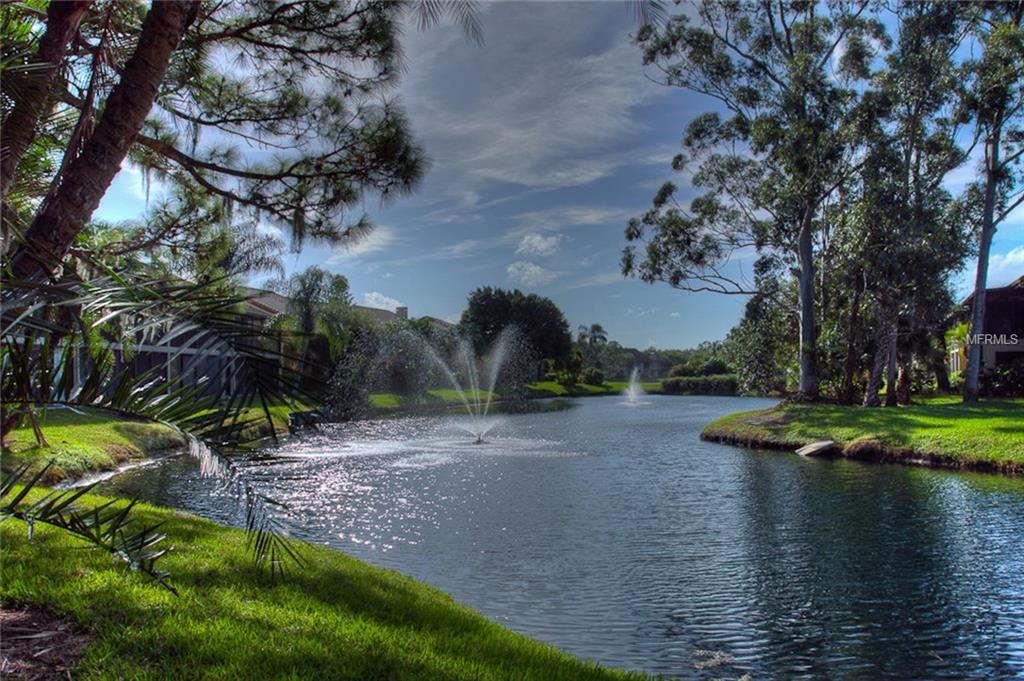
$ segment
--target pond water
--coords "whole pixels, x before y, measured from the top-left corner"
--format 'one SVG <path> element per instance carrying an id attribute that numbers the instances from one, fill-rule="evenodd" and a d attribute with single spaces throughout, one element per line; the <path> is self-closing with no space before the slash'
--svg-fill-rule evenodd
<path id="1" fill-rule="evenodd" d="M 649 396 L 633 407 L 613 397 L 580 399 L 568 410 L 505 417 L 488 443 L 474 446 L 447 416 L 346 423 L 263 451 L 241 462 L 243 474 L 293 510 L 295 534 L 429 582 L 502 624 L 587 659 L 676 678 L 896 678 L 1008 678 L 1024 674 L 1024 479 L 916 468 L 806 459 L 788 453 L 756 452 L 699 441 L 700 426 L 722 414 L 769 405 L 770 401 L 741 398 Z M 190 457 L 178 457 L 120 474 L 102 486 L 107 493 L 130 494 L 226 522 L 241 523 L 239 513 Z"/>

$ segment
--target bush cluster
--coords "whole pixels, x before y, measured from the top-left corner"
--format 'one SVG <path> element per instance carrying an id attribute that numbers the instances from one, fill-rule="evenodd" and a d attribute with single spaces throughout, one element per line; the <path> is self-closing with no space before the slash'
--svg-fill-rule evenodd
<path id="1" fill-rule="evenodd" d="M 605 379 L 604 373 L 601 369 L 594 367 L 588 367 L 581 373 L 581 382 L 585 384 L 598 386 L 603 384 Z"/>
<path id="2" fill-rule="evenodd" d="M 662 379 L 662 391 L 666 394 L 692 394 L 715 395 L 735 395 L 738 391 L 738 380 L 736 374 L 719 374 L 706 376 L 679 376 Z"/>
<path id="3" fill-rule="evenodd" d="M 724 375 L 730 373 L 730 367 L 724 360 L 712 357 L 702 362 L 696 362 L 692 360 L 678 364 L 672 366 L 668 374 L 669 378 L 682 377 Z"/>
<path id="4" fill-rule="evenodd" d="M 1006 365 L 998 366 L 983 372 L 980 378 L 980 392 L 983 397 L 1024 397 L 1024 360 L 1018 360 Z"/>

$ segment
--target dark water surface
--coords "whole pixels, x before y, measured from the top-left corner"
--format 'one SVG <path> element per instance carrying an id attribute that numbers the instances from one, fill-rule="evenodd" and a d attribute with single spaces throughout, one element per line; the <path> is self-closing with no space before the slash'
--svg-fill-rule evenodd
<path id="1" fill-rule="evenodd" d="M 472 446 L 448 417 L 416 418 L 347 424 L 265 451 L 243 463 L 244 474 L 295 511 L 295 535 L 400 571 L 437 586 L 502 624 L 585 658 L 678 678 L 885 678 L 1008 678 L 1024 676 L 1024 483 L 1022 479 L 904 467 L 810 460 L 786 453 L 754 452 L 699 441 L 700 426 L 721 414 L 769 405 L 756 399 L 652 396 L 633 408 L 614 398 L 587 398 L 568 411 L 506 417 L 489 444 Z M 226 522 L 240 523 L 236 509 L 188 456 L 125 472 L 104 484 L 105 491 L 139 496 Z"/>

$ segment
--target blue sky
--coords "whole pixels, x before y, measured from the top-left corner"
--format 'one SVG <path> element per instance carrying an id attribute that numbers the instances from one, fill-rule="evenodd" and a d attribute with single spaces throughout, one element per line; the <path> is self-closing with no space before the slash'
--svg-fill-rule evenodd
<path id="1" fill-rule="evenodd" d="M 348 276 L 356 302 L 381 307 L 408 305 L 411 314 L 457 319 L 471 290 L 482 285 L 514 287 L 552 297 L 573 326 L 601 322 L 614 340 L 630 346 L 687 347 L 723 337 L 742 315 L 743 297 L 679 292 L 664 284 L 649 285 L 621 278 L 618 267 L 626 219 L 645 210 L 658 186 L 668 178 L 685 187 L 686 181 L 668 168 L 685 124 L 692 116 L 713 106 L 697 95 L 656 85 L 645 78 L 638 49 L 629 42 L 634 18 L 622 2 L 558 3 L 488 3 L 482 6 L 485 45 L 469 44 L 456 27 L 443 25 L 424 32 L 409 30 L 404 37 L 407 71 L 395 94 L 404 104 L 417 137 L 432 159 L 432 168 L 418 193 L 383 206 L 368 196 L 364 208 L 378 226 L 370 236 L 350 249 L 309 247 L 284 259 L 289 272 L 315 264 Z M 1024 273 L 1024 218 L 1019 210 L 995 236 L 990 282 L 996 286 Z M 137 217 L 146 209 L 138 171 L 122 170 L 95 217 L 113 222 Z M 950 178 L 951 189 L 964 184 L 975 170 L 972 164 Z M 962 290 L 973 277 L 973 267 L 961 277 Z M 749 272 L 750 259 L 736 265 Z"/>

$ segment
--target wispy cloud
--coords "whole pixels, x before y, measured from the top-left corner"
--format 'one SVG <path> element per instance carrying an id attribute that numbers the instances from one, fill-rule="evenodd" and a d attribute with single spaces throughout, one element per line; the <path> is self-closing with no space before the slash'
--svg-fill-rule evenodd
<path id="1" fill-rule="evenodd" d="M 356 257 L 363 256 L 389 249 L 401 242 L 394 228 L 382 225 L 376 227 L 366 235 L 349 243 L 333 248 L 327 260 L 328 264 L 337 264 Z"/>
<path id="2" fill-rule="evenodd" d="M 503 242 L 510 244 L 518 244 L 526 235 L 550 232 L 563 233 L 570 230 L 582 227 L 617 225 L 624 226 L 631 214 L 629 210 L 619 207 L 585 206 L 574 206 L 570 205 L 518 213 L 512 217 L 513 225 L 503 236 Z"/>
<path id="3" fill-rule="evenodd" d="M 509 279 L 515 284 L 527 287 L 537 287 L 551 282 L 558 278 L 559 273 L 548 270 L 534 263 L 526 261 L 517 261 L 507 265 L 506 272 Z"/>
<path id="4" fill-rule="evenodd" d="M 565 290 L 572 290 L 576 289 L 608 285 L 626 281 L 620 272 L 614 272 L 605 272 L 583 277 L 574 281 L 565 287 Z"/>
<path id="5" fill-rule="evenodd" d="M 644 130 L 633 110 L 667 94 L 667 90 L 638 77 L 641 55 L 628 37 L 629 18 L 621 7 L 597 6 L 585 13 L 558 3 L 507 4 L 488 5 L 487 26 L 501 28 L 488 32 L 486 48 L 477 50 L 467 60 L 464 42 L 453 38 L 457 28 L 448 26 L 425 34 L 410 34 L 410 52 L 418 55 L 417 67 L 401 88 L 413 121 L 434 158 L 437 171 L 459 174 L 468 184 L 457 184 L 459 193 L 493 182 L 548 188 L 581 186 L 607 176 L 627 161 L 632 149 L 622 146 L 627 135 Z M 574 31 L 546 31 L 541 27 L 572 24 Z M 419 46 L 421 41 L 437 41 L 437 47 Z M 492 73 L 503 73 L 500 80 L 493 79 Z"/>

